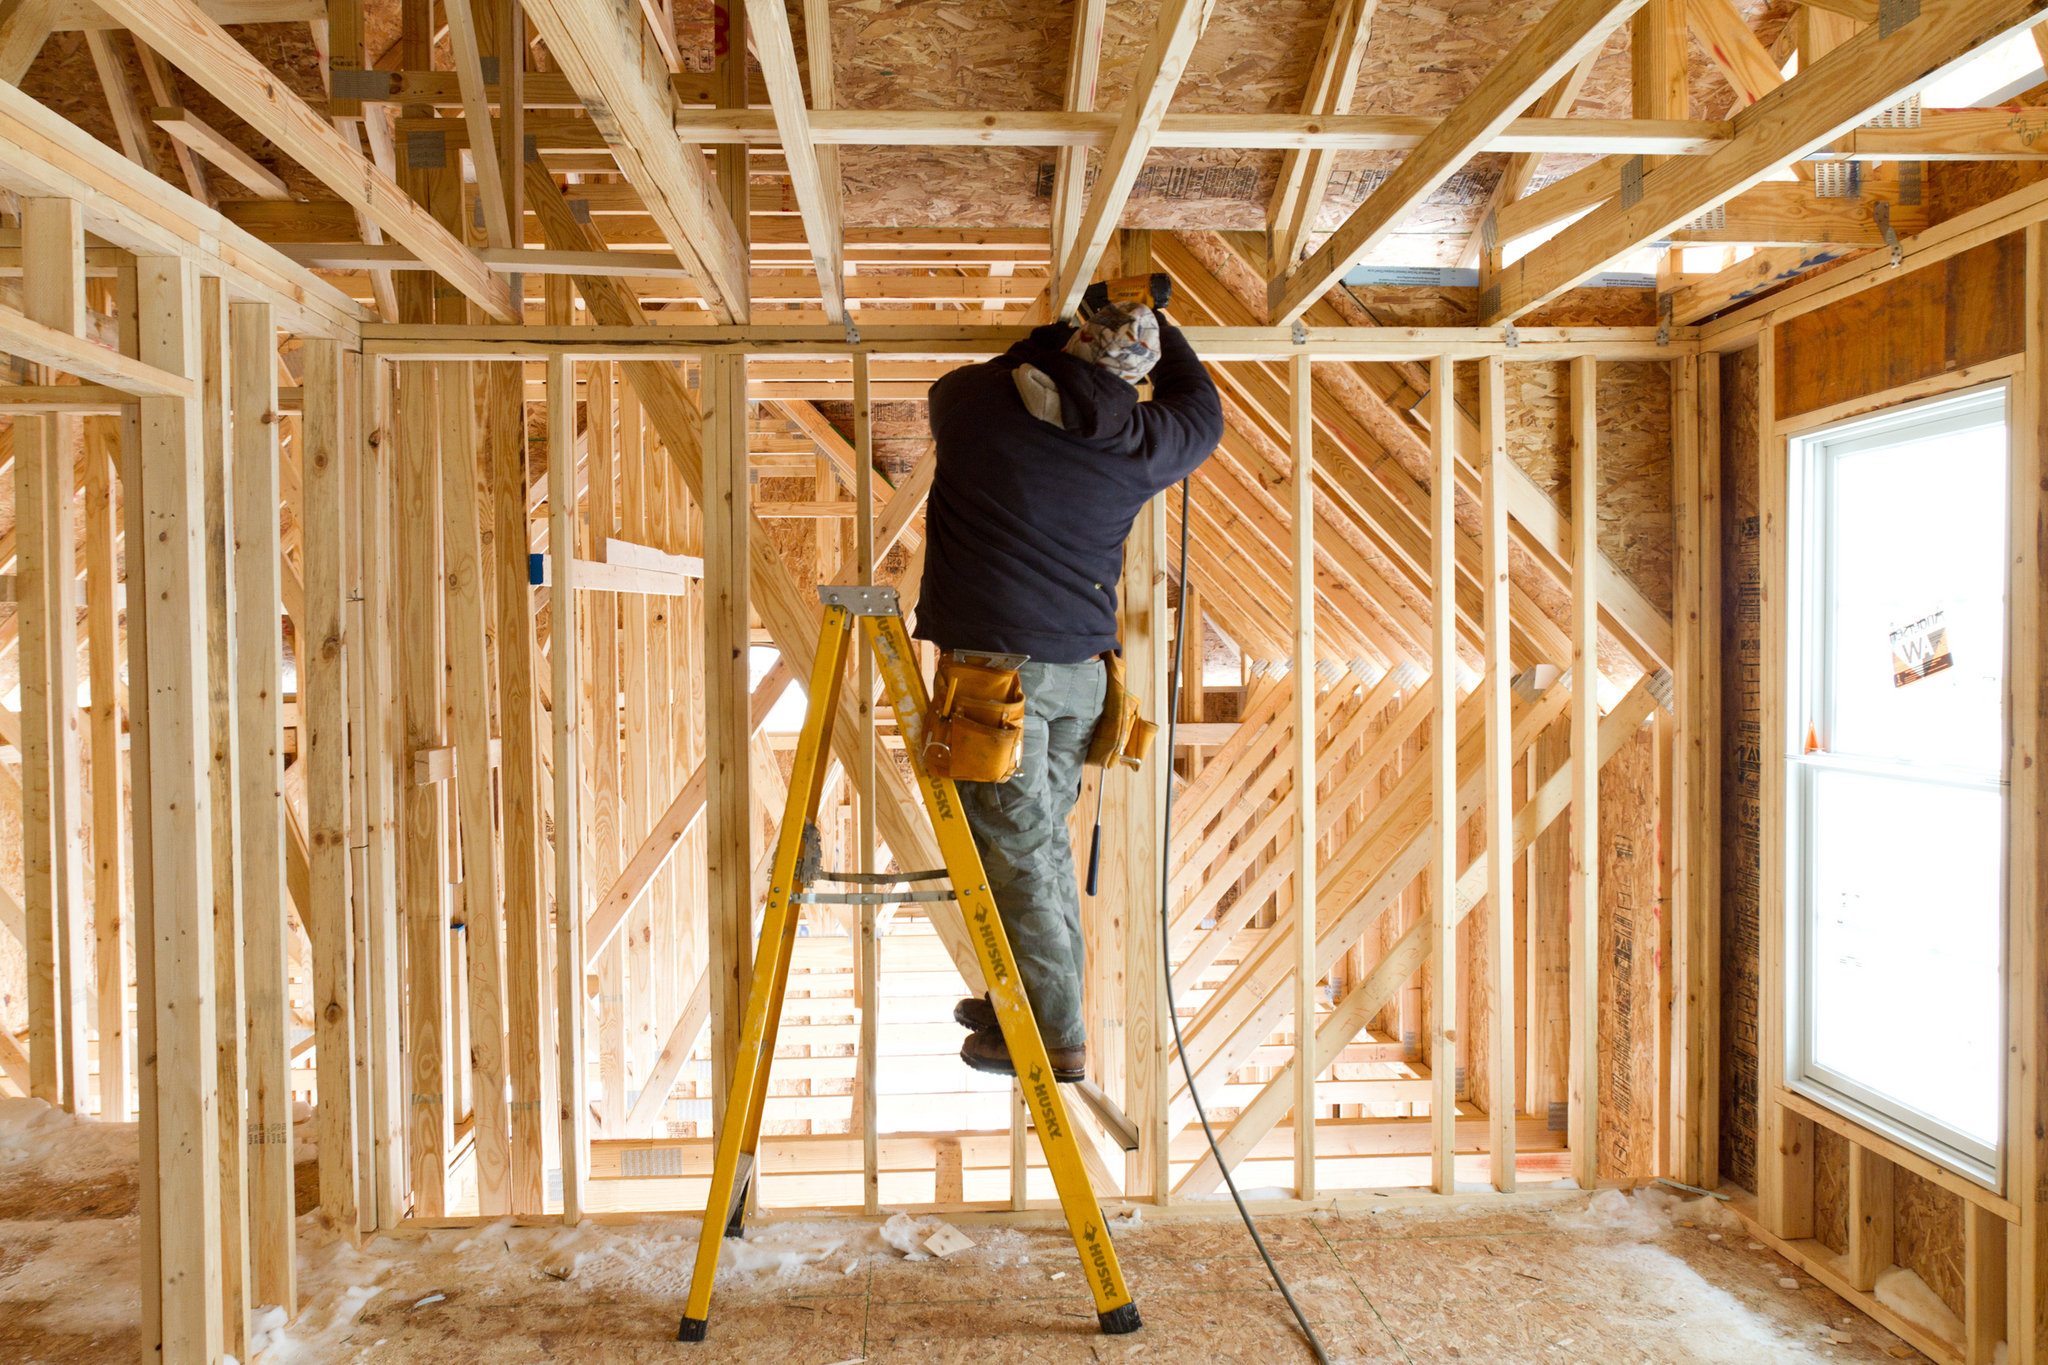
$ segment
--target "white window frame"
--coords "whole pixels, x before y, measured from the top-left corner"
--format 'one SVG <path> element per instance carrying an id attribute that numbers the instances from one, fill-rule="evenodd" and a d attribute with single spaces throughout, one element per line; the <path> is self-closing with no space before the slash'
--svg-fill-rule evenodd
<path id="1" fill-rule="evenodd" d="M 2000 1066 L 1999 1139 L 1991 1146 L 1815 1063 L 1812 1054 L 1813 1026 L 1809 951 L 1813 927 L 1811 848 L 1816 774 L 1832 771 L 1995 791 L 2000 798 L 2002 846 L 2010 849 L 2009 743 L 2003 745 L 1997 777 L 1827 753 L 1805 754 L 1807 717 L 1819 718 L 1825 730 L 1832 718 L 1825 642 L 1835 594 L 1826 572 L 1833 506 L 1826 452 L 1831 445 L 1978 414 L 1994 399 L 2001 407 L 2006 441 L 2008 515 L 2001 520 L 2009 543 L 2017 394 L 2011 380 L 1999 380 L 1854 417 L 1787 436 L 1787 561 L 1793 580 L 1786 595 L 1788 678 L 1785 745 L 1786 1008 L 1785 1083 L 1789 1089 L 1995 1192 L 2004 1190 L 2011 1098 L 2006 1067 Z M 2000 855 L 2000 1052 L 2010 1046 L 2009 928 L 2011 916 L 2009 858 Z M 2012 584 L 2007 581 L 2006 657 L 2008 671 L 2016 654 L 2012 616 Z M 2008 686 L 2001 722 L 2009 741 L 2011 721 Z"/>

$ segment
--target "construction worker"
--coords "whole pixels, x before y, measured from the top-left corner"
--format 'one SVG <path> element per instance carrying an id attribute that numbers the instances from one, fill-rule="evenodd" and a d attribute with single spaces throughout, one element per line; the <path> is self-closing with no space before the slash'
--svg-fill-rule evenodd
<path id="1" fill-rule="evenodd" d="M 1024 986 L 1059 1081 L 1085 1077 L 1084 945 L 1068 818 L 1079 796 L 1084 758 L 1105 708 L 1106 657 L 1119 649 L 1116 614 L 1124 544 L 1143 504 L 1193 471 L 1217 446 L 1224 423 L 1216 389 L 1184 336 L 1148 305 L 1098 307 L 1080 326 L 1042 326 L 1000 357 L 946 374 L 930 389 L 929 412 L 938 461 L 928 509 L 926 558 L 915 633 L 941 649 L 1029 656 L 1018 670 L 1024 699 L 1021 752 L 1015 774 L 1003 782 L 960 781 L 960 793 Z M 954 1018 L 971 1032 L 960 1053 L 967 1066 L 986 1072 L 1015 1074 L 993 1008 L 984 997 L 960 1001 Z M 1142 401 L 1137 384 L 1150 376 L 1151 397 Z"/>

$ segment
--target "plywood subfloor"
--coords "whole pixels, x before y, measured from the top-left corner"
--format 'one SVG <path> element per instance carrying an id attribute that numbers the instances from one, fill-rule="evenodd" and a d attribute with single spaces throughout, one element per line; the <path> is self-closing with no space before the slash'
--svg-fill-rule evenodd
<path id="1" fill-rule="evenodd" d="M 684 1348 L 672 1340 L 695 1241 L 695 1222 L 654 1222 L 631 1228 L 487 1228 L 374 1240 L 358 1251 L 323 1231 L 311 1214 L 301 1220 L 303 1314 L 292 1327 L 261 1333 L 254 1362 L 406 1362 L 410 1365 L 656 1361 L 900 1365 L 916 1362 L 1290 1362 L 1310 1359 L 1239 1226 L 1222 1220 L 1152 1217 L 1118 1228 L 1115 1238 L 1146 1322 L 1139 1334 L 1101 1337 L 1069 1243 L 1058 1227 L 966 1225 L 977 1246 L 949 1260 L 908 1261 L 872 1222 L 765 1224 L 720 1278 L 708 1343 Z M 1531 1204 L 1265 1217 L 1267 1242 L 1338 1360 L 1358 1362 L 1625 1362 L 1629 1365 L 1766 1365 L 1923 1359 L 1734 1229 L 1654 1193 L 1625 1200 L 1612 1192 Z M 136 1227 L 131 1127 L 98 1143 L 91 1162 L 0 1148 L 0 1360 L 116 1362 L 136 1357 Z"/>

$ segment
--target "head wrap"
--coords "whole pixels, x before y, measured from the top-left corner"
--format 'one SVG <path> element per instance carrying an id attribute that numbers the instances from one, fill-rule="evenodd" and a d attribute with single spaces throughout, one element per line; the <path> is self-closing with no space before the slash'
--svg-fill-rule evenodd
<path id="1" fill-rule="evenodd" d="M 1152 309 L 1142 303 L 1131 307 L 1113 305 L 1099 309 L 1082 322 L 1064 348 L 1067 353 L 1089 362 L 1134 385 L 1148 374 L 1161 356 L 1159 324 Z"/>

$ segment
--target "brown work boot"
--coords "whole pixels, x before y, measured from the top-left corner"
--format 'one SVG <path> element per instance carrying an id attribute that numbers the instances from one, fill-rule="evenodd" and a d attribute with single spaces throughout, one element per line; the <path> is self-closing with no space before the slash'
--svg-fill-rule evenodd
<path id="1" fill-rule="evenodd" d="M 987 996 L 961 999 L 955 1006 L 953 1016 L 956 1023 L 972 1032 L 997 1031 L 999 1027 L 996 1013 Z"/>
<path id="2" fill-rule="evenodd" d="M 1000 1030 L 991 1029 L 972 1033 L 964 1042 L 959 1055 L 971 1069 L 993 1074 L 1015 1075 L 1015 1068 Z M 1086 1047 L 1047 1048 L 1055 1079 L 1062 1083 L 1073 1083 L 1086 1079 Z"/>

